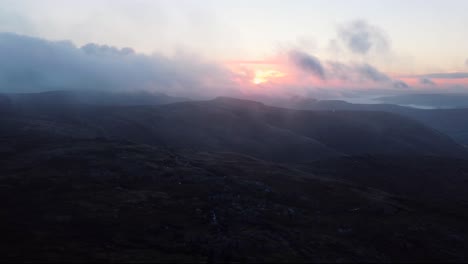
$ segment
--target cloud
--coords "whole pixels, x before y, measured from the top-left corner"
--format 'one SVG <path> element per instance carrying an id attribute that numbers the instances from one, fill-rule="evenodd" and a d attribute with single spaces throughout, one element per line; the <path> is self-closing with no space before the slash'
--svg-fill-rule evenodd
<path id="1" fill-rule="evenodd" d="M 416 76 L 418 77 L 424 78 L 441 79 L 461 79 L 468 78 L 468 72 L 457 72 L 453 73 L 436 73 L 421 75 Z"/>
<path id="2" fill-rule="evenodd" d="M 465 62 L 465 66 L 468 67 L 468 59 L 466 59 Z"/>
<path id="3" fill-rule="evenodd" d="M 296 66 L 302 70 L 310 73 L 315 76 L 327 81 L 338 80 L 345 81 L 349 84 L 362 84 L 362 82 L 370 82 L 380 84 L 385 87 L 398 88 L 409 88 L 409 85 L 402 81 L 394 79 L 370 64 L 364 63 L 345 64 L 337 61 L 330 61 L 323 63 L 316 57 L 305 52 L 297 50 L 293 50 L 288 53 L 290 58 Z"/>
<path id="4" fill-rule="evenodd" d="M 387 83 L 392 81 L 392 78 L 387 75 L 371 65 L 366 63 L 362 64 L 351 64 L 349 65 L 338 62 L 327 62 L 327 75 L 331 78 L 349 81 L 359 82 L 362 81 L 369 81 L 377 83 Z"/>
<path id="5" fill-rule="evenodd" d="M 393 82 L 393 87 L 401 89 L 405 89 L 409 88 L 409 85 L 404 82 L 400 80 L 397 80 Z"/>
<path id="6" fill-rule="evenodd" d="M 390 84 L 395 88 L 402 89 L 406 89 L 411 87 L 406 83 L 404 81 L 398 80 L 392 78 L 386 74 L 380 71 L 376 68 L 368 64 L 361 64 L 363 65 L 359 65 L 355 66 L 355 69 L 359 76 L 362 78 L 375 82 L 375 83 Z"/>
<path id="7" fill-rule="evenodd" d="M 130 48 L 118 48 L 113 46 L 90 43 L 79 48 L 69 41 L 48 41 L 43 39 L 8 33 L 0 33 L 0 92 L 36 92 L 57 90 L 151 91 L 186 97 L 204 98 L 222 95 L 235 96 L 244 93 L 252 92 L 252 81 L 255 76 L 255 71 L 251 69 L 243 70 L 230 69 L 217 63 L 206 61 L 197 56 L 180 53 L 170 57 L 159 54 L 147 55 L 136 52 Z M 269 82 L 262 85 L 272 88 L 261 90 L 262 94 L 274 91 L 278 93 L 290 93 L 294 91 L 302 93 L 319 88 L 332 91 L 352 87 L 376 87 L 387 89 L 406 88 L 408 85 L 389 76 L 370 64 L 356 63 L 344 63 L 333 61 L 322 61 L 313 55 L 295 49 L 277 57 L 268 64 L 286 71 L 298 69 L 302 72 L 294 78 L 285 78 L 284 82 Z M 320 80 L 312 88 L 308 79 L 304 78 L 303 72 Z M 284 63 L 293 63 L 295 68 L 286 69 Z M 294 77 L 293 71 L 290 76 Z"/>
<path id="8" fill-rule="evenodd" d="M 68 41 L 53 42 L 37 38 L 7 33 L 0 33 L 0 92 L 33 92 L 51 90 L 80 89 L 115 90 L 142 90 L 163 92 L 173 95 L 193 96 L 223 94 L 235 92 L 235 84 L 231 82 L 233 73 L 217 64 L 208 62 L 196 57 L 184 54 L 168 57 L 156 54 L 150 56 L 137 53 L 129 48 L 118 48 L 106 45 L 88 44 L 80 48 Z"/>
<path id="9" fill-rule="evenodd" d="M 363 64 L 355 67 L 356 71 L 358 72 L 360 76 L 366 79 L 376 82 L 387 82 L 391 81 L 391 78 L 374 67 L 368 64 Z"/>
<path id="10" fill-rule="evenodd" d="M 311 73 L 317 77 L 323 80 L 325 79 L 325 70 L 322 64 L 319 59 L 314 56 L 301 51 L 295 50 L 289 52 L 289 57 L 296 66 L 305 71 Z"/>
<path id="11" fill-rule="evenodd" d="M 125 47 L 127 48 L 118 49 L 118 48 L 106 45 L 100 45 L 92 43 L 89 43 L 80 48 L 87 54 L 90 55 L 100 56 L 119 55 L 123 55 L 123 56 L 127 55 L 131 55 L 135 54 L 135 51 L 131 48 Z"/>
<path id="12" fill-rule="evenodd" d="M 423 77 L 424 78 L 420 78 L 419 80 L 420 84 L 432 86 L 436 85 L 431 79 Z"/>
<path id="13" fill-rule="evenodd" d="M 331 61 L 333 62 L 328 62 L 328 74 L 332 76 L 337 79 L 347 81 L 351 81 L 352 79 L 353 72 L 356 71 L 351 66 L 338 62 Z"/>
<path id="14" fill-rule="evenodd" d="M 389 50 L 390 46 L 390 42 L 386 35 L 384 31 L 375 26 L 369 24 L 363 20 L 356 20 L 344 25 L 340 26 L 338 29 L 338 37 L 345 45 L 350 51 L 356 54 L 365 55 L 372 51 L 385 52 Z"/>
<path id="15" fill-rule="evenodd" d="M 7 12 L 4 10 L 0 10 L 0 32 L 20 32 L 24 34 L 32 34 L 36 33 L 35 27 L 29 20 L 22 16 L 16 13 L 12 12 Z"/>

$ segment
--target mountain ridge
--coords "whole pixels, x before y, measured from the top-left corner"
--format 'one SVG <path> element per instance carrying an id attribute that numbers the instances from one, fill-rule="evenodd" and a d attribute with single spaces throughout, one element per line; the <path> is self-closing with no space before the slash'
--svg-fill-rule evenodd
<path id="1" fill-rule="evenodd" d="M 88 138 L 99 137 L 130 140 L 143 144 L 162 145 L 179 149 L 188 148 L 210 151 L 233 151 L 269 160 L 284 161 L 321 159 L 346 155 L 381 154 L 404 155 L 426 155 L 466 157 L 466 149 L 458 145 L 448 137 L 418 122 L 392 113 L 367 111 L 320 111 L 296 110 L 269 106 L 259 102 L 226 97 L 222 97 L 211 100 L 203 101 L 190 101 L 151 106 L 99 106 L 77 105 L 71 109 L 58 105 L 48 104 L 46 108 L 32 106 L 23 109 L 22 115 L 29 118 L 40 117 L 32 123 L 26 119 L 19 119 L 27 129 L 37 129 L 45 133 L 58 133 L 64 136 L 81 137 L 87 134 Z"/>

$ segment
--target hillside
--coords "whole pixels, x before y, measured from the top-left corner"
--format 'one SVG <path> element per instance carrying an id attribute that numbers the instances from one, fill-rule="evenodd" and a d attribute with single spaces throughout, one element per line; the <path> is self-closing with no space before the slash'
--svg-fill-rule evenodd
<path id="1" fill-rule="evenodd" d="M 463 195 L 455 200 L 443 199 L 438 203 L 416 197 L 407 192 L 392 193 L 366 187 L 368 183 L 339 180 L 340 173 L 330 174 L 341 163 L 306 165 L 316 171 L 312 173 L 292 166 L 271 163 L 232 153 L 185 152 L 177 153 L 161 148 L 116 141 L 98 140 L 79 140 L 35 137 L 2 139 L 0 153 L 0 205 L 3 209 L 0 213 L 0 253 L 4 261 L 62 262 L 75 261 L 122 262 L 211 262 L 249 262 L 292 261 L 296 262 L 403 261 L 466 261 L 468 231 L 465 224 L 468 216 L 461 202 L 466 202 L 466 184 L 449 191 Z M 413 176 L 407 164 L 393 161 L 403 174 L 393 180 L 403 183 Z M 358 167 L 367 167 L 366 159 L 350 159 Z M 426 168 L 444 169 L 445 164 L 435 163 Z M 377 175 L 382 168 L 370 168 L 365 172 Z M 420 160 L 411 166 L 426 166 L 426 161 Z M 468 166 L 459 167 L 466 175 Z M 443 184 L 440 190 L 447 190 Z"/>
<path id="2" fill-rule="evenodd" d="M 27 104 L 3 98 L 0 119 L 0 229 L 0 254 L 5 261 L 58 262 L 79 261 L 122 262 L 269 262 L 277 261 L 316 262 L 466 261 L 468 231 L 466 221 L 468 163 L 464 149 L 446 136 L 413 120 L 394 114 L 375 111 L 306 111 L 271 107 L 258 102 L 228 98 L 150 106 L 107 106 L 99 104 L 62 103 L 48 100 L 30 100 Z"/>
<path id="3" fill-rule="evenodd" d="M 25 133 L 29 131 L 75 138 L 95 138 L 122 139 L 134 142 L 178 149 L 191 149 L 199 151 L 227 151 L 240 153 L 274 161 L 305 161 L 350 155 L 381 154 L 410 156 L 411 155 L 424 155 L 462 157 L 466 156 L 466 150 L 448 137 L 415 121 L 393 114 L 381 112 L 359 112 L 347 111 L 333 112 L 292 110 L 267 106 L 258 102 L 228 98 L 220 98 L 210 101 L 200 101 L 184 102 L 158 106 L 104 106 L 45 104 L 29 104 L 28 108 L 22 107 L 16 118 L 8 115 L 5 120 Z"/>
<path id="4" fill-rule="evenodd" d="M 429 127 L 448 135 L 460 144 L 467 146 L 468 144 L 468 109 L 463 108 L 445 109 L 420 109 L 390 104 L 355 104 L 337 100 L 324 100 L 320 101 L 316 100 L 302 99 L 303 100 L 298 100 L 282 102 L 280 105 L 286 106 L 293 109 L 320 111 L 379 111 L 397 114 L 420 122 Z"/>

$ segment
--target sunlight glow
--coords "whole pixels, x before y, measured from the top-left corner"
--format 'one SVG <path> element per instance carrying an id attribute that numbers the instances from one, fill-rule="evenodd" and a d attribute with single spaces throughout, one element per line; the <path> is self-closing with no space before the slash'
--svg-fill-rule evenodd
<path id="1" fill-rule="evenodd" d="M 254 79 L 251 81 L 256 85 L 268 82 L 273 79 L 280 78 L 286 76 L 286 74 L 282 72 L 275 70 L 256 70 L 255 73 Z"/>

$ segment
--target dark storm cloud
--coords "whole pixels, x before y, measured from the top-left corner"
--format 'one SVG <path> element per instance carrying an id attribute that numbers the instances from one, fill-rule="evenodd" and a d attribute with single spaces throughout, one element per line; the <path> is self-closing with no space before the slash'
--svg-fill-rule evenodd
<path id="1" fill-rule="evenodd" d="M 229 72 L 219 65 L 205 62 L 195 57 L 180 55 L 171 58 L 157 54 L 149 56 L 136 53 L 130 48 L 121 49 L 105 45 L 89 44 L 79 48 L 69 41 L 53 42 L 42 39 L 0 32 L 0 92 L 33 92 L 57 89 L 88 89 L 111 90 L 144 90 L 164 92 L 172 94 L 183 95 L 222 93 L 233 89 Z"/>
<path id="2" fill-rule="evenodd" d="M 346 46 L 350 50 L 354 53 L 359 54 L 366 54 L 373 50 L 378 51 L 387 51 L 390 46 L 390 42 L 386 36 L 384 31 L 375 26 L 369 24 L 365 21 L 361 20 L 357 20 L 349 23 L 338 28 L 338 37 Z"/>
<path id="3" fill-rule="evenodd" d="M 292 60 L 294 64 L 304 71 L 312 73 L 314 75 L 319 78 L 323 80 L 325 79 L 325 70 L 322 64 L 319 59 L 314 56 L 301 51 L 296 50 L 292 50 L 289 54 L 290 59 Z"/>

